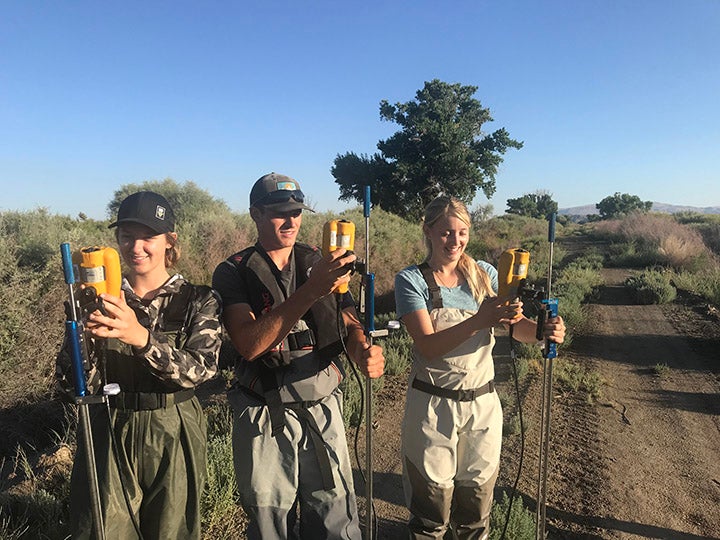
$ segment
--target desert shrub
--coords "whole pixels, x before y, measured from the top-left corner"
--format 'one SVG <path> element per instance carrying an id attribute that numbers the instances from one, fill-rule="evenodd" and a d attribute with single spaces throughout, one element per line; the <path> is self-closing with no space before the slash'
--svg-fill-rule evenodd
<path id="1" fill-rule="evenodd" d="M 668 303 L 675 299 L 677 292 L 671 281 L 672 274 L 671 273 L 653 269 L 649 269 L 635 275 L 630 276 L 625 282 L 625 286 L 632 290 L 637 304 L 663 304 Z"/>
<path id="2" fill-rule="evenodd" d="M 207 482 L 201 501 L 202 525 L 203 537 L 208 539 L 225 538 L 229 539 L 241 537 L 247 521 L 237 499 L 237 487 L 233 460 L 232 443 L 232 413 L 227 403 L 223 401 L 210 404 L 204 409 L 208 422 Z"/>
<path id="3" fill-rule="evenodd" d="M 510 248 L 520 248 L 527 249 L 537 256 L 545 250 L 534 248 L 542 242 L 547 243 L 548 224 L 546 220 L 537 219 L 511 214 L 505 214 L 482 223 L 479 229 L 474 230 L 468 245 L 467 251 L 476 258 L 482 258 L 494 264 L 497 262 L 501 253 Z M 556 226 L 556 234 L 560 234 L 563 226 Z"/>
<path id="4" fill-rule="evenodd" d="M 717 306 L 720 305 L 720 266 L 713 264 L 705 267 L 695 272 L 684 270 L 673 273 L 671 279 L 673 284 L 678 288 L 698 295 L 706 299 L 711 303 Z"/>
<path id="5" fill-rule="evenodd" d="M 716 256 L 720 256 L 720 216 L 716 216 L 718 219 L 712 222 L 706 223 L 700 223 L 694 226 L 694 227 L 702 237 L 705 244 Z"/>
<path id="6" fill-rule="evenodd" d="M 212 275 L 217 265 L 231 255 L 254 244 L 256 240 L 256 229 L 249 214 L 234 215 L 228 214 L 213 214 L 204 216 L 200 219 L 183 224 L 178 225 L 179 240 L 182 250 L 182 254 L 177 268 L 187 279 L 197 284 L 210 284 L 212 280 Z"/>
<path id="7" fill-rule="evenodd" d="M 681 224 L 670 215 L 634 213 L 620 220 L 610 220 L 595 224 L 595 234 L 600 235 L 614 242 L 608 255 L 608 262 L 614 266 L 632 266 L 639 267 L 660 264 L 676 268 L 691 267 L 698 265 L 698 260 L 708 256 L 708 250 L 700 233 L 692 227 Z"/>
<path id="8" fill-rule="evenodd" d="M 495 500 L 492 507 L 490 519 L 490 529 L 489 540 L 498 540 L 502 537 L 507 520 L 507 528 L 505 532 L 505 538 L 516 540 L 531 540 L 535 538 L 536 530 L 534 515 L 525 507 L 521 498 L 516 496 L 510 505 L 510 497 L 504 492 L 501 500 Z"/>
<path id="9" fill-rule="evenodd" d="M 69 537 L 68 518 L 69 473 L 72 462 L 66 455 L 71 452 L 67 447 L 59 446 L 53 454 L 41 454 L 36 462 L 32 462 L 26 450 L 18 446 L 14 462 L 14 471 L 15 483 L 11 486 L 3 484 L 0 491 L 0 538 L 35 538 L 43 540 L 60 540 Z M 56 459 L 55 454 L 65 457 Z"/>
<path id="10" fill-rule="evenodd" d="M 573 333 L 581 332 L 585 329 L 587 318 L 584 303 L 587 298 L 592 295 L 603 282 L 599 271 L 597 254 L 591 251 L 587 258 L 583 257 L 576 259 L 560 271 L 554 286 L 554 294 L 558 299 L 558 312 L 564 319 L 567 329 L 565 343 L 560 347 L 570 347 Z"/>
<path id="11" fill-rule="evenodd" d="M 585 365 L 582 365 L 572 360 L 564 358 L 559 358 L 554 361 L 554 377 L 558 387 L 567 391 L 584 393 L 588 402 L 592 403 L 600 397 L 603 382 L 599 373 Z"/>

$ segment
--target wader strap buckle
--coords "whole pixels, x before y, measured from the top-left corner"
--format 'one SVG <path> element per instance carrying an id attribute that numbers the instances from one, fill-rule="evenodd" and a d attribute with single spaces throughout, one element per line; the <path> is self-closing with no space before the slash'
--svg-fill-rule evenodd
<path id="1" fill-rule="evenodd" d="M 414 378 L 412 383 L 412 387 L 426 393 L 440 397 L 451 399 L 458 401 L 472 401 L 481 396 L 495 391 L 494 379 L 479 388 L 471 389 L 463 389 L 453 390 L 440 387 L 431 384 L 431 383 Z"/>

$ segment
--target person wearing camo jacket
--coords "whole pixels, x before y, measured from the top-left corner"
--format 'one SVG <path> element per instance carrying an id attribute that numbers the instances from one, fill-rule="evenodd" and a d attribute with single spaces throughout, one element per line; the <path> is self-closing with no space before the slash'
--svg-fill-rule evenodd
<path id="1" fill-rule="evenodd" d="M 87 375 L 88 393 L 99 394 L 109 382 L 119 385 L 120 393 L 108 396 L 107 405 L 90 405 L 92 430 L 102 515 L 107 538 L 200 539 L 200 500 L 206 478 L 206 419 L 195 393 L 195 386 L 217 375 L 221 337 L 219 296 L 209 287 L 191 284 L 180 275 L 169 272 L 179 258 L 174 212 L 165 198 L 155 192 L 143 191 L 127 196 L 120 205 L 117 220 L 109 226 L 115 227 L 119 250 L 126 266 L 120 297 L 101 294 L 105 314 L 96 309 L 86 320 L 87 342 L 91 367 Z M 70 510 L 73 538 L 90 538 L 93 530 L 88 479 L 83 445 L 79 445 L 71 479 Z M 68 348 L 64 346 L 57 358 L 57 375 L 60 388 L 66 395 L 73 395 L 73 374 Z"/>

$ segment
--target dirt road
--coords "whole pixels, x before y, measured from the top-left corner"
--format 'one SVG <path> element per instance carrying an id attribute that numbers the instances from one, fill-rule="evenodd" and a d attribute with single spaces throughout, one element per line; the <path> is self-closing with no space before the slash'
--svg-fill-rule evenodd
<path id="1" fill-rule="evenodd" d="M 576 338 L 572 353 L 566 353 L 568 360 L 583 363 L 598 371 L 605 381 L 600 399 L 591 405 L 573 393 L 554 392 L 547 500 L 547 532 L 550 539 L 720 539 L 720 324 L 716 315 L 704 313 L 701 303 L 661 307 L 634 305 L 622 284 L 627 270 L 604 270 L 606 283 L 596 303 L 589 306 L 593 331 Z M 404 400 L 404 379 L 390 377 L 376 399 L 373 463 L 374 506 L 378 518 L 377 539 L 404 538 L 407 515 L 403 502 L 399 453 L 399 432 Z M 523 407 L 527 432 L 523 472 L 517 492 L 534 512 L 537 486 L 537 448 L 539 416 L 540 377 L 533 377 L 526 390 Z M 510 489 L 515 478 L 520 454 L 519 435 L 506 438 L 496 496 Z M 500 350 L 497 358 L 499 379 L 508 379 L 506 359 Z M 359 457 L 364 464 L 364 433 L 360 430 Z M 364 498 L 360 499 L 361 515 L 365 515 Z M 357 479 L 357 491 L 363 491 L 362 479 Z"/>

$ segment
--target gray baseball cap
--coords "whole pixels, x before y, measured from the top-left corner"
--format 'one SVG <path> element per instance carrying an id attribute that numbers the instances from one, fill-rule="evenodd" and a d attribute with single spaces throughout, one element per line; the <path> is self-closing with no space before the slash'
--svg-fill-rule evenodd
<path id="1" fill-rule="evenodd" d="M 252 187 L 250 194 L 250 206 L 267 208 L 277 212 L 286 212 L 300 209 L 315 212 L 312 208 L 304 204 L 304 195 L 297 181 L 287 176 L 272 172 L 259 178 Z"/>

